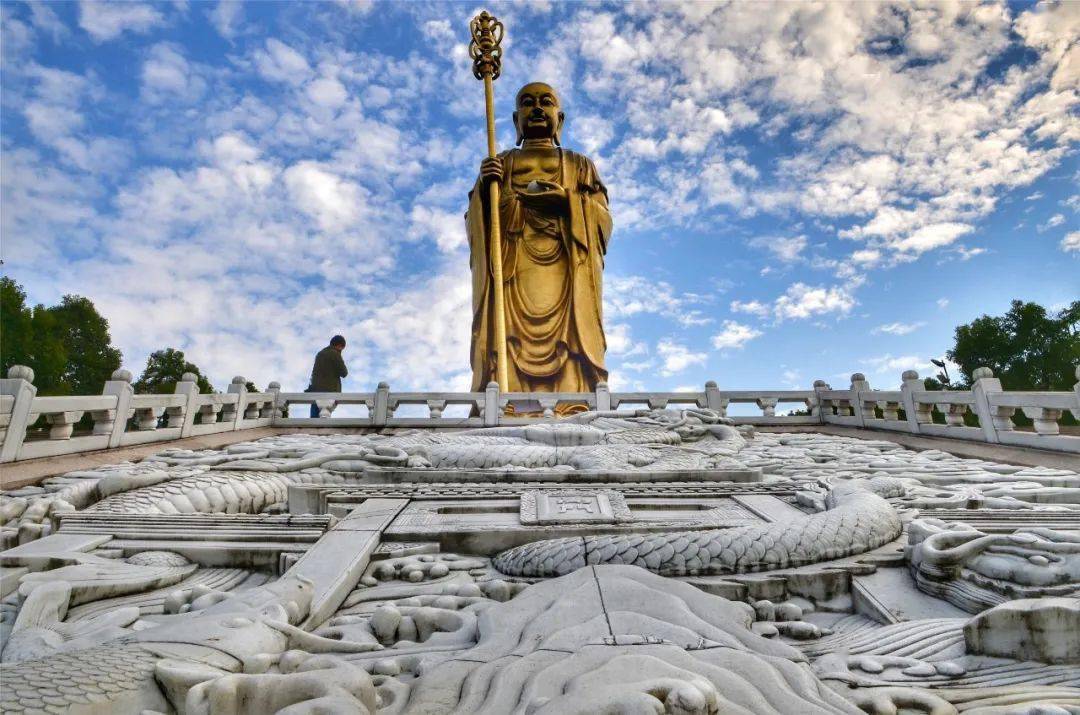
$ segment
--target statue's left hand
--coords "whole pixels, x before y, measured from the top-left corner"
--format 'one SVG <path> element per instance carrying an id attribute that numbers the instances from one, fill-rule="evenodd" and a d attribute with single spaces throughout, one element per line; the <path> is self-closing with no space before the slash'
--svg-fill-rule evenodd
<path id="1" fill-rule="evenodd" d="M 517 191 L 518 198 L 529 208 L 546 212 L 564 212 L 567 206 L 568 194 L 565 188 L 556 183 L 546 182 L 535 182 L 539 187 L 539 191 Z"/>

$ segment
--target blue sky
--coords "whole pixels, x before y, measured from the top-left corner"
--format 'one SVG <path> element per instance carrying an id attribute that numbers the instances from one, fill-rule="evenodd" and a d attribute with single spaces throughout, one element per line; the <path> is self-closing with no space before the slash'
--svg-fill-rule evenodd
<path id="1" fill-rule="evenodd" d="M 488 3 L 506 25 L 504 75 L 495 83 L 500 146 L 510 147 L 512 96 L 525 80 L 547 80 L 560 90 L 567 117 L 564 144 L 593 156 L 609 189 L 615 226 L 605 271 L 605 317 L 614 389 L 678 389 L 714 379 L 724 388 L 806 388 L 818 377 L 840 386 L 854 370 L 886 389 L 909 367 L 931 375 L 928 360 L 950 347 L 953 327 L 985 313 L 1002 313 L 1014 297 L 1058 307 L 1080 296 L 1077 87 L 1080 76 L 1080 3 L 1040 4 L 734 3 L 565 4 Z M 108 318 L 127 367 L 138 373 L 154 348 L 181 347 L 222 390 L 232 375 L 303 389 L 312 355 L 335 332 L 349 337 L 347 389 L 366 390 L 382 379 L 399 389 L 467 389 L 470 281 L 461 213 L 485 145 L 482 87 L 471 75 L 466 50 L 468 19 L 482 7 L 464 3 L 3 3 L 2 271 L 24 285 L 32 302 L 54 303 L 65 293 L 88 295 Z"/>

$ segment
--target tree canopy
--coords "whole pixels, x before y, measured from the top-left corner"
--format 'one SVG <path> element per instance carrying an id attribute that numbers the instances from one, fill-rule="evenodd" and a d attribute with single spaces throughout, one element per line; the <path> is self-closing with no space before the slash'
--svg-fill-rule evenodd
<path id="1" fill-rule="evenodd" d="M 947 357 L 961 368 L 963 385 L 969 385 L 971 373 L 978 367 L 989 367 L 1007 390 L 1063 391 L 1072 389 L 1076 382 L 1075 369 L 1080 362 L 1080 301 L 1075 301 L 1054 315 L 1039 304 L 1014 300 L 1009 311 L 1003 316 L 984 315 L 969 323 L 955 328 L 955 346 L 946 353 Z"/>
<path id="2" fill-rule="evenodd" d="M 3 276 L 0 280 L 0 369 L 5 375 L 10 366 L 22 363 L 35 371 L 35 384 L 40 395 L 99 394 L 104 384 L 121 364 L 121 351 L 112 345 L 108 322 L 86 297 L 65 294 L 60 304 L 49 307 L 39 304 L 31 309 L 26 304 L 25 292 L 14 280 Z"/>
<path id="3" fill-rule="evenodd" d="M 187 361 L 183 352 L 172 348 L 154 351 L 148 358 L 145 369 L 133 386 L 136 393 L 173 393 L 184 373 L 188 372 L 196 374 L 200 393 L 210 393 L 214 391 L 213 387 L 197 366 Z"/>

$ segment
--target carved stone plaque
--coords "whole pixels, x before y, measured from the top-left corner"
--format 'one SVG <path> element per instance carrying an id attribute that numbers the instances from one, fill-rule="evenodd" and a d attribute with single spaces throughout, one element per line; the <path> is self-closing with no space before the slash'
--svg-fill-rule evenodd
<path id="1" fill-rule="evenodd" d="M 523 525 L 547 525 L 589 523 L 594 524 L 611 524 L 632 521 L 633 518 L 622 494 L 614 490 L 568 490 L 564 491 L 540 490 L 523 491 L 520 502 L 520 520 Z"/>

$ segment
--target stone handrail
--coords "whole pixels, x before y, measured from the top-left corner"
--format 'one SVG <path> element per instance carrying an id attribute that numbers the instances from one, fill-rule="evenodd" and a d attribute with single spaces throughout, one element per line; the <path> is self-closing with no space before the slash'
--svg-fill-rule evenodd
<path id="1" fill-rule="evenodd" d="M 608 410 L 657 409 L 669 407 L 692 407 L 712 409 L 726 417 L 729 404 L 756 404 L 762 411 L 761 415 L 731 417 L 736 424 L 772 425 L 795 424 L 819 424 L 814 390 L 776 391 L 772 390 L 722 391 L 710 380 L 701 392 L 611 392 L 605 383 L 600 383 L 594 393 L 552 393 L 500 392 L 496 383 L 491 383 L 484 392 L 453 393 L 449 392 L 391 392 L 388 384 L 381 382 L 374 393 L 278 393 L 278 408 L 284 410 L 291 405 L 318 406 L 319 417 L 292 415 L 275 417 L 274 426 L 401 427 L 414 426 L 437 427 L 464 427 L 527 424 L 542 419 L 554 418 L 560 406 L 583 405 L 592 410 Z M 332 413 L 341 405 L 365 405 L 367 416 L 332 417 Z M 776 415 L 776 407 L 780 402 L 801 404 L 807 408 L 805 415 Z M 409 417 L 398 414 L 398 407 L 415 404 L 427 408 L 427 415 Z M 445 409 L 452 404 L 468 406 L 467 414 L 459 417 L 445 416 Z"/>
<path id="2" fill-rule="evenodd" d="M 100 395 L 86 396 L 38 397 L 33 382 L 33 370 L 24 366 L 12 366 L 6 379 L 0 379 L 0 463 L 172 440 L 188 437 L 272 425 L 276 392 L 248 393 L 243 376 L 234 378 L 225 394 L 199 394 L 196 374 L 186 373 L 172 394 L 134 395 L 131 372 L 122 369 L 115 371 Z M 49 427 L 47 438 L 28 439 L 28 431 L 43 415 Z M 89 434 L 75 434 L 74 428 L 88 414 L 93 427 Z"/>
<path id="3" fill-rule="evenodd" d="M 605 382 L 589 393 L 501 393 L 494 382 L 483 392 L 391 392 L 388 383 L 380 383 L 374 392 L 284 393 L 275 381 L 265 393 L 247 392 L 244 377 L 235 377 L 225 393 L 199 394 L 196 375 L 186 373 L 173 394 L 135 395 L 128 370 L 117 370 L 98 396 L 37 397 L 31 369 L 14 365 L 0 386 L 0 463 L 120 447 L 261 427 L 468 427 L 525 424 L 554 417 L 561 406 L 582 405 L 598 411 L 685 407 L 710 409 L 727 418 L 729 405 L 754 404 L 762 411 L 759 415 L 729 416 L 735 424 L 766 426 L 830 424 L 1080 453 L 1080 436 L 1062 434 L 1058 422 L 1067 410 L 1080 418 L 1080 382 L 1072 392 L 1005 392 L 989 368 L 976 369 L 971 390 L 927 391 L 915 371 L 904 372 L 900 391 L 873 390 L 862 373 L 853 374 L 849 389 L 835 390 L 819 379 L 810 390 L 720 390 L 712 380 L 699 392 L 611 392 Z M 1034 431 L 1018 431 L 1011 420 L 1018 409 L 1034 421 Z M 27 431 L 41 415 L 49 425 L 48 435 L 27 439 Z M 334 411 L 341 405 L 364 406 L 365 416 L 332 417 Z M 307 413 L 286 415 L 289 406 L 317 405 L 320 417 L 312 418 Z M 93 426 L 89 434 L 75 434 L 74 427 L 88 413 Z M 777 413 L 779 403 L 804 405 L 803 414 Z M 407 416 L 400 409 L 411 405 L 426 408 L 426 414 Z M 457 404 L 467 408 L 461 417 L 446 416 L 446 409 Z M 967 413 L 976 416 L 978 427 L 965 423 Z M 944 424 L 934 422 L 935 411 L 944 415 Z"/>
<path id="4" fill-rule="evenodd" d="M 1062 435 L 1058 422 L 1067 410 L 1080 420 L 1080 382 L 1069 392 L 1004 391 L 999 381 L 988 367 L 974 370 L 971 390 L 928 391 L 916 371 L 904 371 L 900 391 L 873 391 L 863 375 L 855 372 L 848 390 L 833 390 L 822 381 L 816 381 L 815 388 L 823 423 L 903 432 L 1076 453 L 1080 453 L 1080 436 Z M 1018 408 L 1034 422 L 1033 431 L 1017 431 L 1012 419 Z M 979 426 L 969 426 L 964 419 L 969 413 L 975 416 Z M 944 424 L 934 423 L 933 418 L 935 409 L 944 416 Z M 1075 375 L 1080 381 L 1080 366 Z M 876 416 L 879 408 L 883 416 Z"/>

